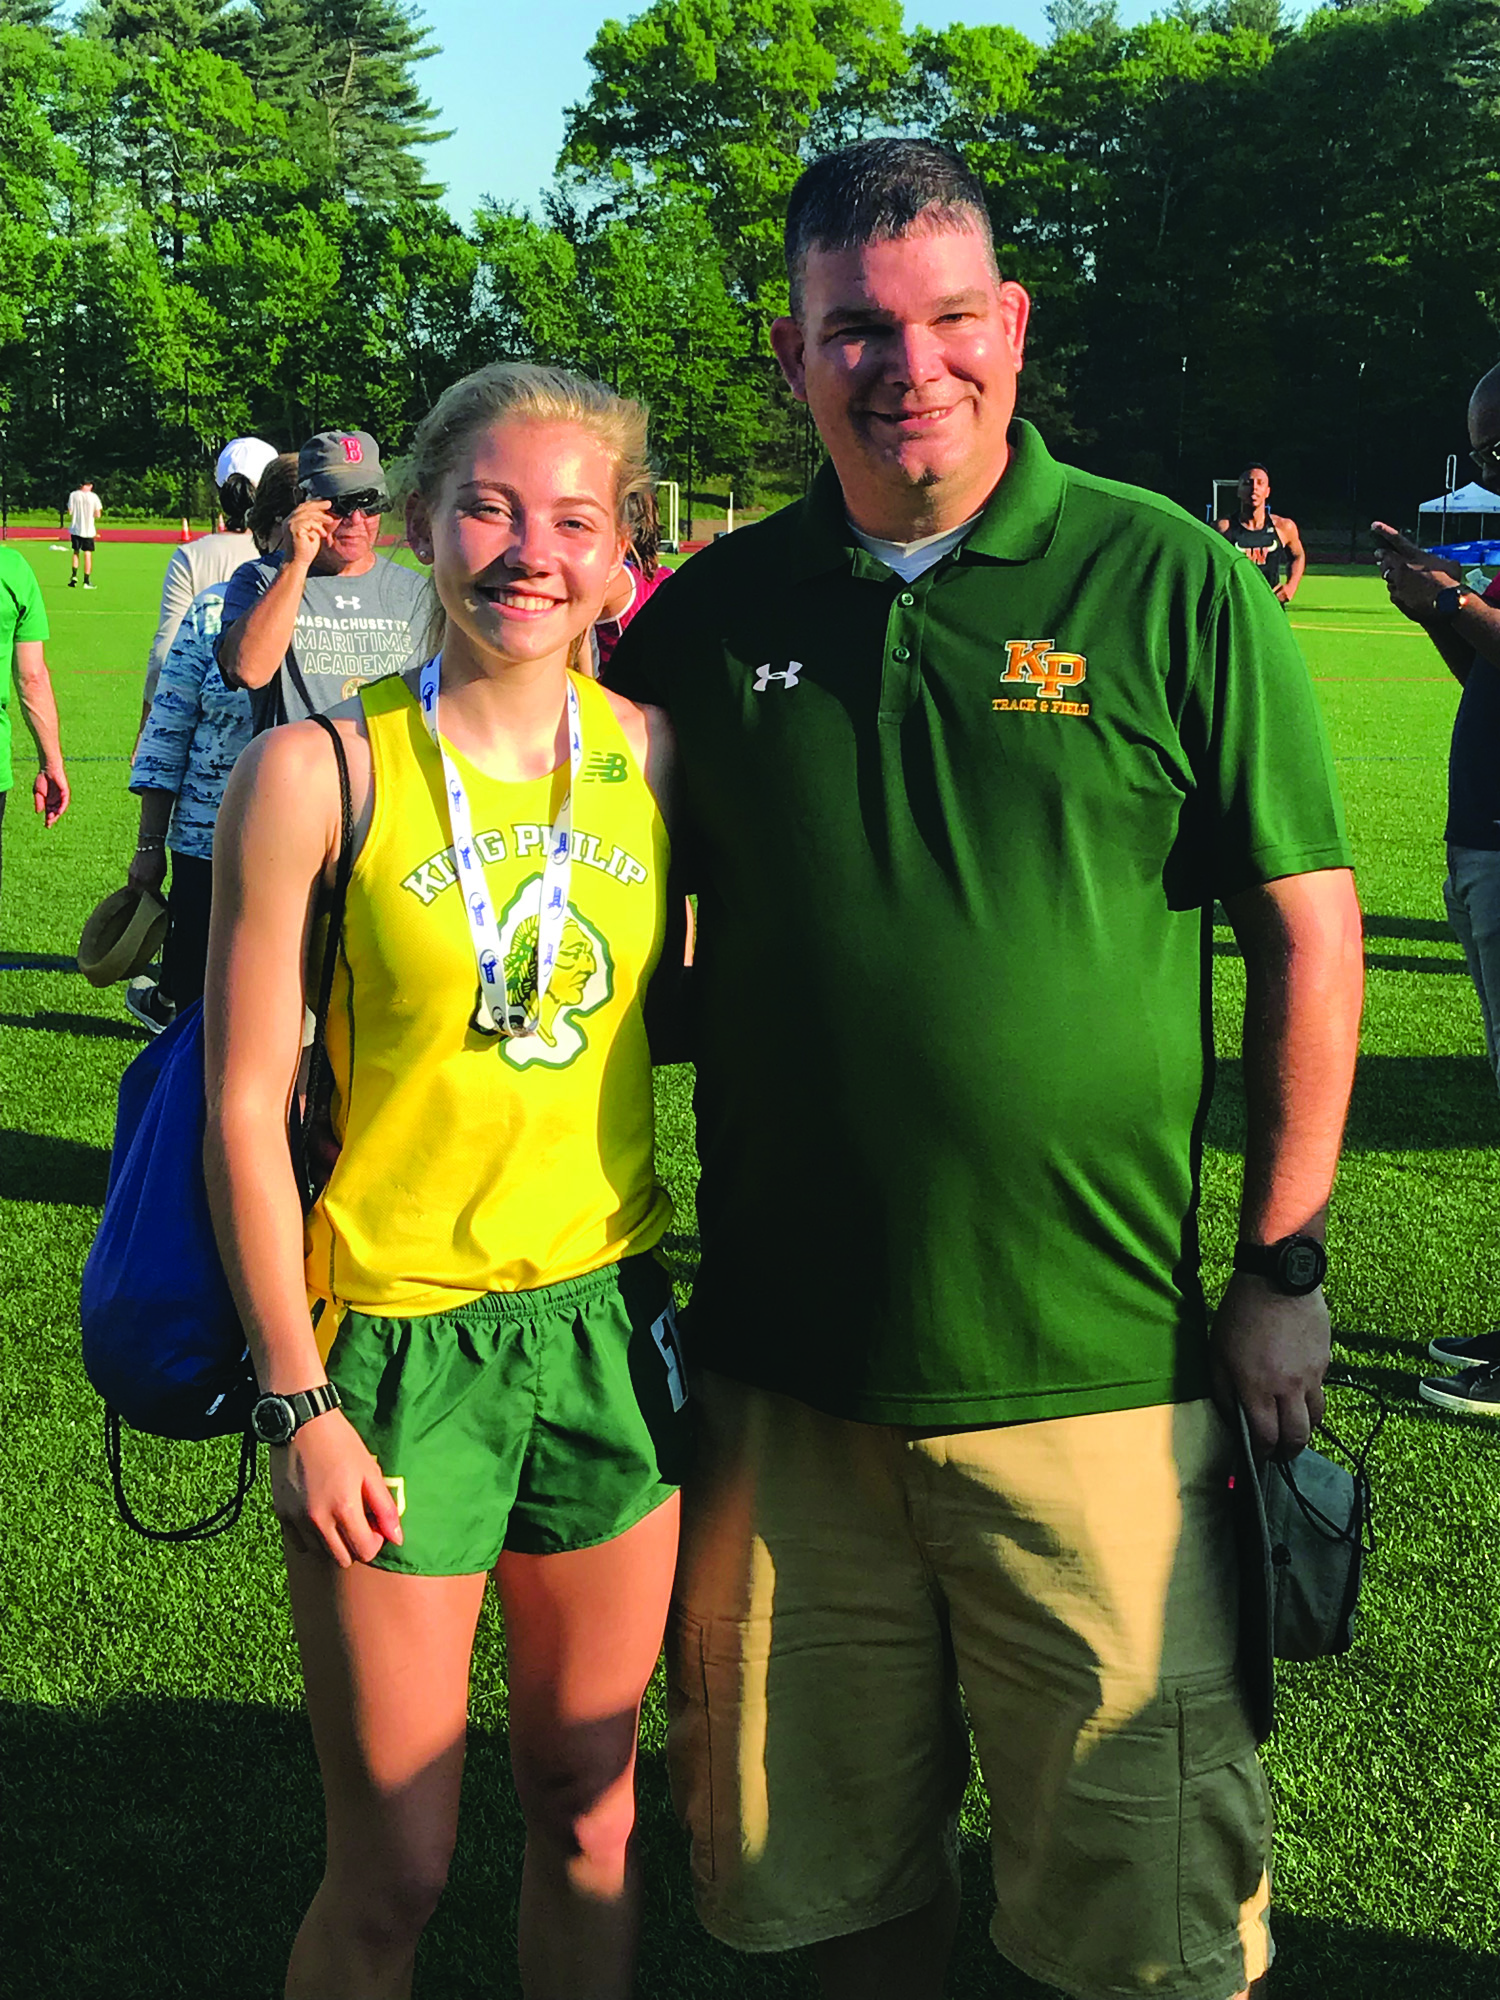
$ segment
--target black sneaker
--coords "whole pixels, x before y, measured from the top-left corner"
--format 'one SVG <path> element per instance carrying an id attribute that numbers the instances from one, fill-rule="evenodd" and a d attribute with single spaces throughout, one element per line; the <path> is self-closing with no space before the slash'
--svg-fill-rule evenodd
<path id="1" fill-rule="evenodd" d="M 1467 1338 L 1447 1337 L 1436 1339 L 1429 1343 L 1428 1353 L 1431 1358 L 1452 1366 L 1467 1367 L 1500 1363 L 1500 1327 L 1486 1333 Z"/>
<path id="2" fill-rule="evenodd" d="M 77 580 L 76 576 L 71 576 L 68 585 L 69 589 L 77 587 Z"/>
<path id="3" fill-rule="evenodd" d="M 1500 1417 L 1500 1363 L 1469 1368 L 1455 1377 L 1424 1377 L 1419 1384 L 1419 1393 L 1426 1400 L 1441 1407 L 1472 1414 Z"/>
<path id="4" fill-rule="evenodd" d="M 175 1020 L 176 1006 L 163 996 L 156 981 L 144 975 L 131 981 L 125 991 L 124 1000 L 128 1013 L 153 1036 L 161 1034 Z"/>

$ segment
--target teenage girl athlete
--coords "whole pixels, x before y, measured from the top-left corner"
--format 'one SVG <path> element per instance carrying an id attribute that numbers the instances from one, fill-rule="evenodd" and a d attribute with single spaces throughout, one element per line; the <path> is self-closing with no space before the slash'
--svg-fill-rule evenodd
<path id="1" fill-rule="evenodd" d="M 305 1230 L 285 1132 L 301 1047 L 318 888 L 333 881 L 342 818 L 333 746 L 316 722 L 288 724 L 255 740 L 236 768 L 219 817 L 208 994 L 209 1176 L 217 1229 L 263 1391 L 253 1426 L 271 1444 L 272 1484 L 327 1811 L 327 1869 L 292 1950 L 285 1992 L 295 2000 L 393 2000 L 410 1992 L 416 1942 L 441 1893 L 455 1837 L 472 1641 L 487 1575 L 494 1576 L 506 1620 L 511 1761 L 528 1832 L 518 1914 L 521 1979 L 528 2000 L 612 2000 L 630 1993 L 638 1906 L 631 1852 L 638 1708 L 660 1646 L 675 1555 L 685 1392 L 666 1277 L 649 1252 L 668 1224 L 668 1200 L 654 1179 L 651 1079 L 641 994 L 663 945 L 668 839 L 660 807 L 668 726 L 572 670 L 625 553 L 628 504 L 645 483 L 645 411 L 594 384 L 548 368 L 496 364 L 453 386 L 417 430 L 407 535 L 436 580 L 442 649 L 422 670 L 369 685 L 336 721 L 351 773 L 354 859 L 329 1025 L 338 1162 Z"/>

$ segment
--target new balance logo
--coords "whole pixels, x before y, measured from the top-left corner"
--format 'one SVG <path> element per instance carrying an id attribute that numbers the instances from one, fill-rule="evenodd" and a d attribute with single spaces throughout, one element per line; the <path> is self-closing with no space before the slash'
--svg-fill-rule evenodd
<path id="1" fill-rule="evenodd" d="M 623 753 L 594 751 L 586 757 L 581 780 L 615 785 L 626 780 L 628 773 L 627 759 Z"/>
<path id="2" fill-rule="evenodd" d="M 758 693 L 766 692 L 772 682 L 780 682 L 785 689 L 791 689 L 797 685 L 800 674 L 803 670 L 803 663 L 790 660 L 784 671 L 773 671 L 768 663 L 761 665 L 756 671 L 754 691 Z"/>
<path id="3" fill-rule="evenodd" d="M 357 596 L 345 597 L 341 595 L 336 595 L 334 600 L 337 610 L 352 609 L 358 611 L 361 607 L 361 599 Z"/>

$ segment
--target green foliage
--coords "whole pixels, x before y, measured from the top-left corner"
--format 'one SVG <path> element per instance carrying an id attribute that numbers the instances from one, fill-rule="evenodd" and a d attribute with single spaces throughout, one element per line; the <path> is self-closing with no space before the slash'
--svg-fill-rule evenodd
<path id="1" fill-rule="evenodd" d="M 364 422 L 397 452 L 433 396 L 467 367 L 498 354 L 541 356 L 594 372 L 650 403 L 659 468 L 686 486 L 800 485 L 817 456 L 771 358 L 767 325 L 787 304 L 780 238 L 789 190 L 810 158 L 863 134 L 929 134 L 962 154 L 985 188 L 1002 266 L 1035 300 L 1020 406 L 1070 458 L 1162 490 L 1200 511 L 1210 475 L 1252 457 L 1272 460 L 1279 500 L 1306 523 L 1348 523 L 1378 509 L 1409 519 L 1462 439 L 1466 391 L 1500 346 L 1500 0 L 1374 0 L 1289 21 L 1281 0 L 1172 0 L 1152 20 L 1124 27 L 1114 0 L 1053 0 L 1045 46 L 999 25 L 905 28 L 900 0 L 656 0 L 597 31 L 582 99 L 568 109 L 556 180 L 534 212 L 486 203 L 465 229 L 442 212 L 421 162 L 435 119 L 416 79 L 432 42 L 407 0 L 91 0 L 69 32 L 40 0 L 0 0 L 0 393 L 11 500 L 55 503 L 85 457 L 101 477 L 194 490 L 226 434 L 251 427 L 286 445 L 330 421 Z"/>
<path id="2" fill-rule="evenodd" d="M 44 99 L 58 72 L 55 51 L 48 39 L 33 26 L 0 24 L 0 343 L 20 339 L 30 287 L 29 275 L 43 256 L 53 189 L 60 165 L 59 151 L 48 123 Z"/>
<path id="3" fill-rule="evenodd" d="M 1500 8 L 1491 0 L 1385 0 L 1287 25 L 1279 0 L 1175 0 L 1169 13 L 1126 29 L 1110 0 L 1053 0 L 1045 49 L 1003 26 L 918 29 L 903 38 L 895 11 L 773 0 L 734 10 L 709 0 L 660 0 L 630 21 L 605 23 L 590 53 L 591 88 L 570 112 L 559 170 L 584 235 L 658 183 L 705 192 L 730 295 L 756 315 L 784 304 L 778 252 L 785 198 L 801 164 L 826 145 L 879 129 L 931 134 L 961 152 L 986 187 L 1002 263 L 1037 299 L 1021 407 L 1091 468 L 1166 489 L 1198 510 L 1208 470 L 1253 454 L 1276 457 L 1279 492 L 1336 517 L 1373 488 L 1399 510 L 1434 487 L 1473 379 L 1494 357 L 1500 313 Z M 762 457 L 787 463 L 786 405 L 771 398 Z M 1383 413 L 1367 438 L 1360 411 Z"/>
<path id="4" fill-rule="evenodd" d="M 766 459 L 774 456 L 785 409 L 775 389 L 775 365 L 764 346 L 757 352 L 758 318 L 731 291 L 706 199 L 657 184 L 622 201 L 584 228 L 559 204 L 551 227 L 492 205 L 477 216 L 484 347 L 496 354 L 553 361 L 584 370 L 645 401 L 652 411 L 654 444 L 662 472 L 687 484 L 690 468 L 700 491 L 706 472 L 725 473 L 741 503 L 749 502 Z"/>
<path id="5" fill-rule="evenodd" d="M 11 502 L 56 501 L 86 460 L 110 497 L 175 488 L 188 512 L 225 437 L 252 428 L 289 445 L 327 421 L 361 422 L 393 445 L 472 353 L 470 294 L 478 249 L 437 205 L 417 151 L 438 134 L 412 74 L 432 45 L 400 0 L 93 0 L 74 33 L 51 36 L 31 27 L 0 23 L 0 411 L 7 412 L 7 484 Z"/>
<path id="6" fill-rule="evenodd" d="M 709 195 L 714 226 L 728 272 L 750 302 L 785 301 L 779 225 L 791 187 L 808 158 L 882 126 L 891 91 L 907 67 L 898 0 L 658 0 L 629 22 L 605 21 L 588 55 L 593 80 L 584 103 L 570 108 L 561 165 L 607 206 L 620 186 L 636 187 L 659 179 Z"/>
<path id="7" fill-rule="evenodd" d="M 293 155 L 303 164 L 317 193 L 380 206 L 436 196 L 439 190 L 425 179 L 414 149 L 449 134 L 435 128 L 433 111 L 413 80 L 412 67 L 437 50 L 402 0 L 245 0 L 226 20 L 225 46 L 264 99 L 286 112 Z"/>

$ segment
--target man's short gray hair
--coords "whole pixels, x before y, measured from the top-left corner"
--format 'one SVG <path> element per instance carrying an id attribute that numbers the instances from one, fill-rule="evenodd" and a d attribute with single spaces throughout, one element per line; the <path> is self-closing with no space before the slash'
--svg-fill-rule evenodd
<path id="1" fill-rule="evenodd" d="M 991 226 L 981 184 L 952 152 L 928 140 L 886 138 L 858 142 L 821 158 L 805 170 L 791 191 L 785 227 L 785 250 L 792 316 L 800 320 L 803 308 L 803 282 L 807 253 L 812 249 L 838 252 L 911 235 L 957 229 L 979 233 L 994 260 Z"/>

